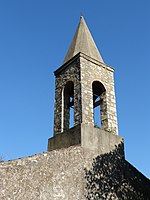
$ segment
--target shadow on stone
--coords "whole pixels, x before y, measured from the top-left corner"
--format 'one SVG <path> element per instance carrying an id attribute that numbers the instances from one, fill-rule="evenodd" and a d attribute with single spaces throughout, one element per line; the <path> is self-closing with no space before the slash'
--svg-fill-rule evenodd
<path id="1" fill-rule="evenodd" d="M 115 199 L 124 200 L 126 199 L 131 200 L 131 199 L 136 200 L 149 200 L 150 198 L 150 180 L 148 179 L 129 163 L 125 160 L 123 154 L 122 155 L 123 147 L 123 143 L 119 145 L 118 145 L 115 150 L 109 153 L 98 156 L 93 160 L 92 168 L 89 170 L 85 169 L 86 173 L 86 198 L 89 200 Z"/>

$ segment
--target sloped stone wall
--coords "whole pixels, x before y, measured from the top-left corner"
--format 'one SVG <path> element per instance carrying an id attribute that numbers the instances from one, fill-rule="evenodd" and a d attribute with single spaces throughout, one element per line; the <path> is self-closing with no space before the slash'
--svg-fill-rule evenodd
<path id="1" fill-rule="evenodd" d="M 115 150 L 105 154 L 97 156 L 93 161 L 92 168 L 89 170 L 85 170 L 86 172 L 86 199 L 89 200 L 132 200 L 130 199 L 137 200 L 149 200 L 150 198 L 150 180 L 148 179 L 129 163 L 121 156 L 122 154 L 122 144 L 120 144 Z"/>
<path id="2" fill-rule="evenodd" d="M 83 171 L 85 159 L 82 147 L 72 147 L 65 149 L 57 150 L 40 154 L 30 157 L 15 160 L 2 163 L 0 163 L 0 200 L 11 200 L 15 199 L 20 200 L 66 200 L 71 198 L 75 200 L 80 200 L 84 199 L 84 169 Z"/>
<path id="3" fill-rule="evenodd" d="M 29 157 L 6 162 L 0 163 L 0 200 L 73 200 L 100 200 L 104 199 L 109 200 L 113 199 L 122 200 L 126 199 L 128 200 L 132 199 L 137 200 L 150 200 L 150 181 L 145 177 L 126 161 L 122 155 L 123 147 L 121 143 L 117 148 L 109 153 L 101 155 L 96 155 L 94 151 L 88 151 L 79 146 L 74 146 L 64 149 L 55 150 Z"/>

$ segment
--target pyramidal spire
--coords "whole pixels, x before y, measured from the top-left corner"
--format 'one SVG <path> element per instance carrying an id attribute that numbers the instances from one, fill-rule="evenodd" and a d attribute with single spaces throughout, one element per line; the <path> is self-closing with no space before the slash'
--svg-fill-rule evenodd
<path id="1" fill-rule="evenodd" d="M 66 56 L 64 60 L 64 64 L 65 63 L 78 53 L 80 52 L 85 54 L 101 62 L 103 62 L 103 60 L 95 43 L 89 30 L 83 17 L 82 15 L 80 18 L 80 21 L 76 31 L 69 49 Z"/>

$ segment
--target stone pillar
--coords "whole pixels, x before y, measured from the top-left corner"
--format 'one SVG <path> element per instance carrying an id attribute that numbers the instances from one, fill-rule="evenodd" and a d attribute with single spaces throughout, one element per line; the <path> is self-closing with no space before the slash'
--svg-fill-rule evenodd
<path id="1" fill-rule="evenodd" d="M 81 91 L 80 72 L 80 64 L 79 55 L 78 55 L 68 63 L 65 64 L 55 71 L 56 82 L 55 95 L 55 102 L 54 121 L 54 135 L 58 134 L 64 131 L 65 130 L 69 129 L 70 117 L 70 110 L 67 105 L 70 97 L 65 96 L 64 94 L 65 90 L 64 92 L 65 87 L 68 82 L 72 82 L 74 86 L 74 124 L 75 126 L 81 124 L 82 117 L 81 102 Z M 69 89 L 68 87 L 67 90 Z"/>
<path id="2" fill-rule="evenodd" d="M 94 126 L 93 113 L 93 102 L 92 85 L 94 81 L 98 81 L 99 82 L 104 86 L 106 93 L 103 93 L 100 98 L 102 98 L 103 102 L 103 104 L 101 108 L 101 113 L 102 129 L 112 132 L 114 134 L 118 134 L 118 126 L 117 122 L 116 105 L 114 87 L 114 79 L 113 75 L 114 69 L 105 64 L 95 60 L 81 53 L 80 61 L 81 63 L 81 89 L 82 103 L 81 101 L 82 109 L 82 123 L 85 124 L 90 124 Z"/>

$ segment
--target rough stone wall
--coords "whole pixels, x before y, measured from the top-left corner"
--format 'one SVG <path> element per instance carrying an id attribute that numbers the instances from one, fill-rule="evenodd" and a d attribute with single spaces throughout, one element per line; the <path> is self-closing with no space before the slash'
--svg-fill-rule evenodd
<path id="1" fill-rule="evenodd" d="M 132 199 L 137 200 L 150 200 L 150 181 L 145 177 L 126 161 L 124 160 L 123 153 L 123 147 L 120 143 L 113 151 L 104 154 L 98 155 L 93 151 L 88 151 L 79 146 L 74 146 L 64 149 L 56 150 L 49 152 L 47 152 L 30 157 L 15 160 L 6 162 L 0 163 L 0 200 L 73 200 L 128 200 Z"/>
<path id="2" fill-rule="evenodd" d="M 53 200 L 80 200 L 84 199 L 84 162 L 86 163 L 84 156 L 83 149 L 79 147 L 72 147 L 65 149 L 57 150 L 36 155 L 31 157 L 0 163 L 0 200 Z"/>
<path id="3" fill-rule="evenodd" d="M 101 155 L 100 155 L 93 159 L 92 169 L 88 170 L 84 170 L 86 171 L 86 199 L 89 200 L 132 200 L 130 199 L 137 200 L 150 200 L 150 180 L 148 179 L 137 170 L 121 156 L 122 154 L 122 144 L 118 145 L 116 149 L 108 153 Z"/>
<path id="4" fill-rule="evenodd" d="M 106 103 L 105 101 L 107 108 L 105 114 L 103 114 L 105 119 L 105 122 L 102 128 L 106 129 L 105 130 L 113 132 L 115 134 L 119 133 L 118 132 L 117 116 L 116 111 L 116 104 L 114 86 L 114 79 L 113 74 L 114 70 L 106 65 L 102 63 L 98 62 L 91 58 L 83 54 L 79 54 L 81 55 L 80 59 L 81 73 L 81 90 L 82 98 L 81 96 L 82 102 L 82 122 L 88 124 L 94 124 L 93 115 L 93 99 L 92 84 L 94 81 L 98 81 L 102 83 L 104 86 L 106 90 Z"/>
<path id="5" fill-rule="evenodd" d="M 79 58 L 77 58 L 68 63 L 63 66 L 65 69 L 61 70 L 63 71 L 59 70 L 62 68 L 57 69 L 60 71 L 54 75 L 56 75 L 55 92 L 55 99 L 54 118 L 54 133 L 55 135 L 64 131 L 64 128 L 62 128 L 66 125 L 62 125 L 67 121 L 69 120 L 63 118 L 68 117 L 70 117 L 65 113 L 64 112 L 64 107 L 63 109 L 64 104 L 63 99 L 63 91 L 65 86 L 68 81 L 72 81 L 74 84 L 74 124 L 75 126 L 79 124 L 81 124 L 81 116 L 82 118 L 81 109 L 81 101 L 80 77 L 80 63 Z"/>

